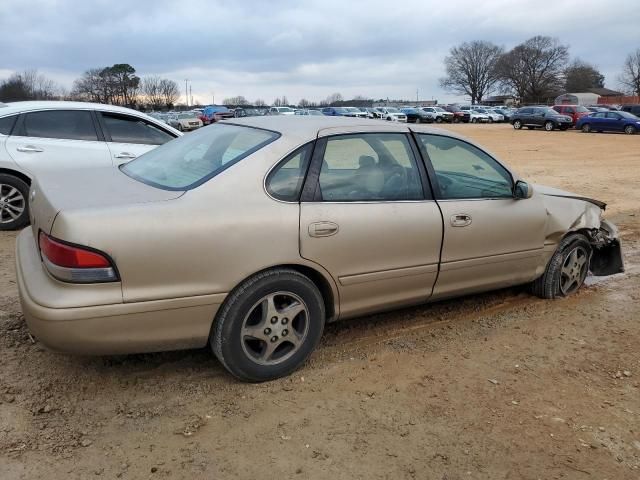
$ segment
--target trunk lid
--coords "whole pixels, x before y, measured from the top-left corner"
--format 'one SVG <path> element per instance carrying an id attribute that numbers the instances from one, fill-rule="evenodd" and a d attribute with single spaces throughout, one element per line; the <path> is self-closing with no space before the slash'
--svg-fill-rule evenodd
<path id="1" fill-rule="evenodd" d="M 56 216 L 60 211 L 69 209 L 134 204 L 172 200 L 183 195 L 184 191 L 169 191 L 152 187 L 129 177 L 116 168 L 108 167 L 107 168 L 85 169 L 43 172 L 32 182 L 29 197 L 31 225 L 36 239 L 40 230 L 50 234 Z"/>

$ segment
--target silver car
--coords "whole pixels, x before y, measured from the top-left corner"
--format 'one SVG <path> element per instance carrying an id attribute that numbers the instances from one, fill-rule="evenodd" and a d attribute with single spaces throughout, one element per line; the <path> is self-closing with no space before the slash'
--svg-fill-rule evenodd
<path id="1" fill-rule="evenodd" d="M 623 269 L 617 229 L 600 216 L 605 204 L 556 189 L 528 184 L 490 153 L 452 133 L 421 126 L 338 117 L 298 117 L 281 115 L 220 122 L 160 147 L 121 167 L 42 175 L 30 191 L 32 226 L 17 237 L 18 286 L 24 315 L 33 334 L 53 349 L 89 354 L 125 353 L 209 346 L 231 374 L 248 381 L 263 381 L 291 373 L 308 358 L 320 340 L 326 322 L 518 284 L 528 284 L 534 293 L 545 298 L 570 295 L 579 289 L 589 271 L 603 276 Z"/>

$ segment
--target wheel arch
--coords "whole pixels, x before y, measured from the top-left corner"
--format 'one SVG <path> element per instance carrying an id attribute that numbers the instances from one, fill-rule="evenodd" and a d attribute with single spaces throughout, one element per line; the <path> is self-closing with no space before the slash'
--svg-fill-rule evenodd
<path id="1" fill-rule="evenodd" d="M 27 175 L 19 171 L 11 169 L 5 168 L 0 167 L 0 174 L 11 175 L 16 177 L 20 179 L 30 186 L 31 185 L 32 179 Z"/>
<path id="2" fill-rule="evenodd" d="M 326 272 L 321 272 L 319 268 L 315 268 L 311 266 L 298 263 L 284 263 L 270 266 L 254 272 L 242 279 L 235 285 L 231 291 L 236 289 L 251 277 L 267 271 L 279 269 L 291 269 L 305 276 L 311 280 L 318 289 L 322 297 L 325 308 L 326 316 L 326 320 L 328 323 L 337 319 L 339 315 L 339 294 L 336 285 Z M 215 318 L 212 327 L 212 331 L 215 324 Z M 218 312 L 222 311 L 221 307 Z"/>

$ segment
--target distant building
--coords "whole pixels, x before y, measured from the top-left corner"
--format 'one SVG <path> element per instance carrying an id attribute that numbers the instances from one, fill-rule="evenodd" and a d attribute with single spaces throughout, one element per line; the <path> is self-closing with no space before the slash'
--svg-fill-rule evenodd
<path id="1" fill-rule="evenodd" d="M 498 95 L 496 96 L 491 96 L 479 102 L 484 105 L 493 106 L 503 105 L 508 106 L 513 106 L 516 102 L 516 98 L 511 95 Z"/>
<path id="2" fill-rule="evenodd" d="M 602 99 L 611 98 L 617 98 L 624 95 L 624 93 L 605 88 L 591 88 L 584 92 L 572 93 L 565 93 L 556 97 L 555 104 L 591 105 L 594 105 L 600 103 L 608 103 Z"/>
<path id="3" fill-rule="evenodd" d="M 433 106 L 438 104 L 438 100 L 416 100 L 418 101 L 410 100 L 380 100 L 373 102 L 373 107 L 391 107 L 402 108 L 418 106 L 419 107 L 429 106 Z"/>

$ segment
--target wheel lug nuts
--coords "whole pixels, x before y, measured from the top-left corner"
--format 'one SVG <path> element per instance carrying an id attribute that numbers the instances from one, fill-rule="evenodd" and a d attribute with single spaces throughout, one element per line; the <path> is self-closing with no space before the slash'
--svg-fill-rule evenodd
<path id="1" fill-rule="evenodd" d="M 284 325 L 286 325 L 288 322 L 288 318 L 283 318 L 282 323 Z"/>
<path id="2" fill-rule="evenodd" d="M 286 329 L 285 328 L 282 332 L 282 336 L 287 336 L 288 334 L 288 330 Z"/>
<path id="3" fill-rule="evenodd" d="M 264 330 L 264 334 L 267 335 L 269 335 L 271 333 L 271 329 L 269 328 L 265 328 Z"/>
<path id="4" fill-rule="evenodd" d="M 273 336 L 271 339 L 271 341 L 272 343 L 277 341 L 278 339 L 278 337 L 277 336 Z"/>
<path id="5" fill-rule="evenodd" d="M 274 316 L 274 317 L 271 318 L 271 323 L 273 324 L 277 323 L 278 319 L 278 318 Z"/>

